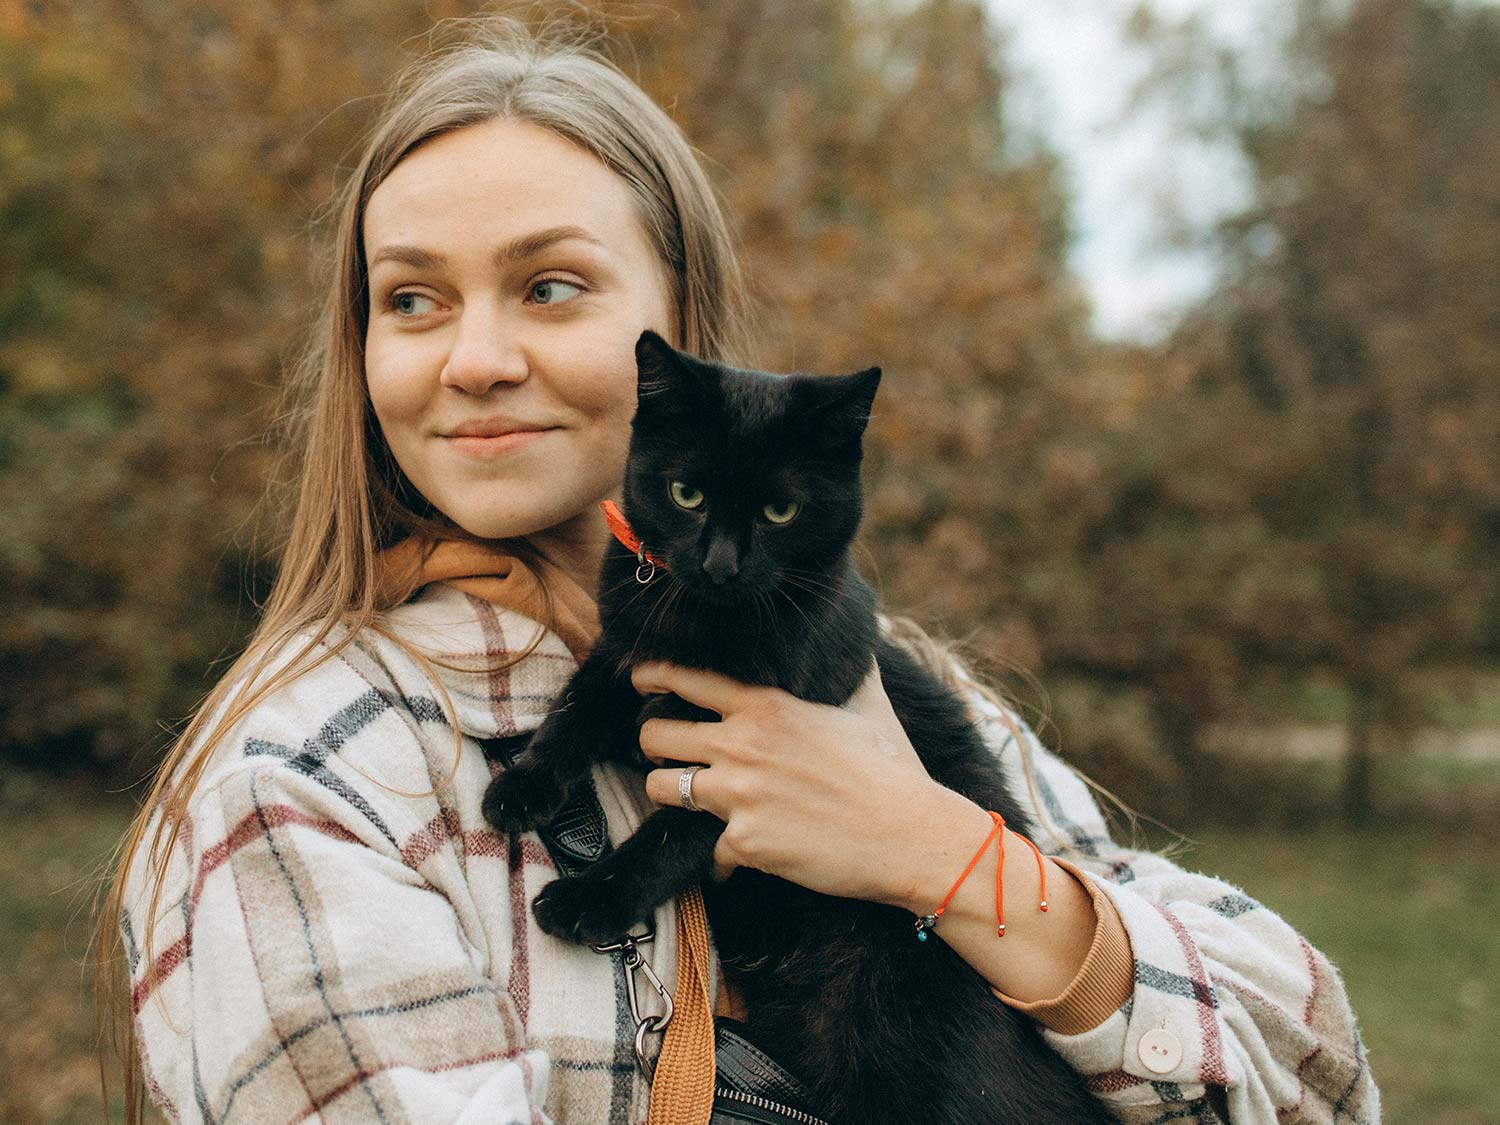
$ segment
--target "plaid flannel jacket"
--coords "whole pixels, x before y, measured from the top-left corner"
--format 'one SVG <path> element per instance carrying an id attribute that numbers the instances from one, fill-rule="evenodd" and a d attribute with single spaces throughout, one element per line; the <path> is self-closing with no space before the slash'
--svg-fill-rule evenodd
<path id="1" fill-rule="evenodd" d="M 172 1121 L 548 1122 L 623 1125 L 645 1122 L 649 1091 L 633 1066 L 628 1004 L 611 959 L 541 933 L 527 905 L 556 869 L 535 835 L 502 839 L 483 822 L 479 804 L 493 771 L 474 740 L 535 729 L 576 664 L 554 635 L 508 671 L 489 670 L 536 635 L 533 622 L 439 584 L 388 615 L 387 625 L 433 660 L 438 683 L 388 638 L 366 635 L 254 708 L 217 750 L 190 803 L 190 816 L 168 860 L 151 948 L 143 948 L 149 888 L 137 862 L 121 924 L 129 956 L 138 1042 L 151 1098 Z M 1068 854 L 1116 903 L 1134 952 L 1134 995 L 1101 1025 L 1080 1035 L 1045 1034 L 1124 1123 L 1218 1121 L 1205 1091 L 1224 1088 L 1231 1122 L 1376 1122 L 1379 1101 L 1340 979 L 1329 962 L 1275 915 L 1231 886 L 1112 843 L 1089 791 L 1021 726 L 1037 768 L 1039 799 L 1060 837 L 1038 842 Z M 651 812 L 640 776 L 610 765 L 596 768 L 595 783 L 616 843 Z M 649 960 L 669 988 L 675 983 L 675 909 L 659 910 Z M 990 742 L 1017 772 L 1020 749 L 996 710 L 977 694 L 970 701 Z"/>

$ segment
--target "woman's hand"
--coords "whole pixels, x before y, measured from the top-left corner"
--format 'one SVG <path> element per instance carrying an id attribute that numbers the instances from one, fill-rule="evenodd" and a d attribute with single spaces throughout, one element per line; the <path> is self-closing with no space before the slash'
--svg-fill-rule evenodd
<path id="1" fill-rule="evenodd" d="M 703 763 L 691 782 L 694 803 L 727 823 L 715 851 L 716 876 L 723 878 L 738 866 L 753 867 L 826 894 L 907 906 L 923 877 L 912 863 L 914 839 L 936 820 L 951 822 L 965 804 L 987 824 L 984 812 L 929 778 L 895 715 L 875 666 L 845 707 L 805 702 L 779 689 L 746 685 L 714 673 L 663 664 L 646 664 L 635 669 L 632 682 L 642 694 L 670 692 L 722 716 L 719 724 L 652 718 L 641 727 L 641 749 L 654 762 Z M 648 772 L 645 789 L 653 803 L 678 806 L 679 766 Z"/>

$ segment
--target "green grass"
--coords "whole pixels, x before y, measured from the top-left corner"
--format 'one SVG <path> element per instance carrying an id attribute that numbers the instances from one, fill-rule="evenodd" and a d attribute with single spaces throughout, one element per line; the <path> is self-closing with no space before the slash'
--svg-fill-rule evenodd
<path id="1" fill-rule="evenodd" d="M 1452 729 L 1479 728 L 1500 728 L 1500 670 L 1489 666 L 1416 669 L 1409 674 L 1421 706 L 1420 722 Z M 1247 685 L 1241 697 L 1251 703 L 1268 720 L 1313 724 L 1343 724 L 1349 711 L 1346 687 L 1325 673 L 1316 673 L 1292 683 L 1277 680 Z"/>
<path id="2" fill-rule="evenodd" d="M 94 1047 L 93 1003 L 88 963 L 93 904 L 101 866 L 129 822 L 130 804 L 92 787 L 6 771 L 0 778 L 0 946 L 0 1010 L 8 1014 L 0 1029 L 0 1122 L 98 1123 L 102 1115 Z M 111 1120 L 123 1120 L 123 1102 L 117 1100 Z M 111 1079 L 112 1093 L 118 1093 L 119 1079 Z"/>
<path id="3" fill-rule="evenodd" d="M 1446 795 L 1455 798 L 1467 797 L 1472 802 L 1483 796 L 1493 802 L 1500 797 L 1500 761 L 1481 761 L 1408 755 L 1397 759 L 1380 763 L 1377 784 L 1415 794 Z"/>
<path id="4" fill-rule="evenodd" d="M 1474 828 L 1495 822 L 1500 813 L 1500 761 L 1474 761 L 1405 754 L 1377 757 L 1373 772 L 1374 805 L 1385 818 L 1405 823 L 1421 821 L 1438 822 Z M 1303 824 L 1340 817 L 1345 762 L 1338 759 L 1318 761 L 1222 763 L 1219 775 L 1227 793 L 1243 805 L 1232 818 L 1257 823 Z"/>
<path id="5" fill-rule="evenodd" d="M 1490 834 L 1435 834 L 1400 825 L 1353 833 L 1329 827 L 1301 834 L 1273 828 L 1235 829 L 1207 826 L 1189 831 L 1198 842 L 1179 862 L 1225 877 L 1280 913 L 1339 964 L 1355 1007 L 1384 1099 L 1386 1121 L 1446 1125 L 1500 1122 L 1500 1090 L 1490 1072 L 1500 1040 L 1500 926 L 1500 843 Z M 102 1117 L 94 1065 L 92 1012 L 85 965 L 95 871 L 128 822 L 129 805 L 83 785 L 69 785 L 0 773 L 0 959 L 0 1011 L 23 1014 L 0 1023 L 0 1121 L 94 1123 Z M 1434 775 L 1427 784 L 1455 779 Z M 123 1118 L 117 1103 L 109 1119 Z"/>
<path id="6" fill-rule="evenodd" d="M 1500 1092 L 1491 1069 L 1500 1050 L 1500 927 L 1500 843 L 1493 834 L 1441 835 L 1409 827 L 1351 832 L 1326 828 L 1309 834 L 1207 828 L 1191 833 L 1201 844 L 1180 859 L 1184 865 L 1209 871 L 1233 882 L 1282 915 L 1339 966 L 1357 1014 L 1383 1100 L 1385 1120 L 1441 1125 L 1500 1122 Z"/>

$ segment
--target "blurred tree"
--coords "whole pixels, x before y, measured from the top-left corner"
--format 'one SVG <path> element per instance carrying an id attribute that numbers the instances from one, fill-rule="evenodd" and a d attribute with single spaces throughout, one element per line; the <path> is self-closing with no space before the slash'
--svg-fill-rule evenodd
<path id="1" fill-rule="evenodd" d="M 1223 439 L 1214 488 L 1231 492 L 1235 519 L 1206 521 L 1189 532 L 1194 546 L 1218 542 L 1244 519 L 1250 567 L 1240 570 L 1202 632 L 1228 638 L 1242 656 L 1294 669 L 1319 664 L 1343 681 L 1349 698 L 1345 812 L 1355 820 L 1371 814 L 1371 766 L 1377 732 L 1409 725 L 1416 705 L 1412 671 L 1427 664 L 1477 661 L 1496 590 L 1491 558 L 1500 499 L 1500 143 L 1500 11 L 1450 0 L 1298 0 L 1274 87 L 1257 87 L 1224 51 L 1205 49 L 1202 24 L 1165 24 L 1141 10 L 1135 28 L 1166 60 L 1161 73 L 1177 104 L 1192 106 L 1194 128 L 1237 145 L 1253 173 L 1255 205 L 1218 232 L 1228 262 L 1224 283 L 1171 342 L 1170 361 L 1193 372 L 1174 405 L 1191 429 Z M 1192 455 L 1175 462 L 1170 476 L 1202 473 L 1205 461 Z"/>
<path id="2" fill-rule="evenodd" d="M 0 321 L 0 492 L 10 524 L 0 564 L 9 603 L 0 636 L 0 752 L 71 762 L 114 759 L 148 742 L 158 716 L 181 716 L 206 684 L 204 670 L 249 624 L 244 573 L 265 575 L 274 552 L 277 512 L 255 513 L 276 460 L 262 439 L 319 284 L 308 237 L 389 73 L 426 45 L 433 20 L 473 13 L 475 4 L 372 5 L 365 0 L 74 1 L 8 6 L 0 18 L 0 204 L 4 217 Z M 620 60 L 673 113 L 701 149 L 739 224 L 753 287 L 775 315 L 761 362 L 770 367 L 834 370 L 881 362 L 892 375 L 882 394 L 871 473 L 871 531 L 891 598 L 972 624 L 1020 616 L 1022 575 L 1046 565 L 1040 448 L 1059 415 L 1051 390 L 1080 366 L 1083 307 L 1062 260 L 1067 234 L 1053 160 L 1008 127 L 1000 46 L 977 0 L 882 4 L 853 0 L 674 0 L 645 9 L 598 0 L 563 12 L 612 32 Z"/>
<path id="3" fill-rule="evenodd" d="M 0 20 L 0 261 L 0 496 L 8 523 L 0 565 L 7 604 L 0 635 L 0 753 L 60 767 L 121 761 L 151 743 L 160 716 L 181 716 L 206 685 L 208 669 L 244 629 L 245 575 L 260 551 L 242 536 L 271 469 L 263 443 L 282 367 L 313 304 L 304 229 L 360 119 L 323 117 L 375 86 L 397 58 L 396 39 L 426 27 L 429 14 L 383 15 L 381 46 L 361 29 L 362 5 L 201 3 L 140 5 L 120 0 L 78 0 L 64 4 L 6 5 Z M 316 72 L 324 101 L 309 99 L 305 80 Z"/>
<path id="4" fill-rule="evenodd" d="M 129 558 L 144 529 L 132 517 L 137 507 L 120 503 L 133 475 L 128 464 L 142 449 L 122 434 L 137 404 L 115 359 L 139 310 L 121 278 L 141 276 L 138 248 L 117 205 L 139 189 L 128 139 L 124 73 L 105 45 L 59 37 L 15 5 L 0 24 L 0 260 L 6 265 L 0 276 L 0 505 L 8 524 L 0 546 L 0 577 L 7 600 L 0 630 L 0 743 L 44 756 L 81 740 L 141 739 L 151 721 L 133 710 L 133 699 L 159 697 L 162 677 L 148 653 L 171 644 L 151 620 L 150 604 L 131 605 Z"/>
<path id="5" fill-rule="evenodd" d="M 735 0 L 712 5 L 720 19 L 684 19 L 698 34 L 682 35 L 673 24 L 651 55 L 648 86 L 662 94 L 695 140 L 720 164 L 731 210 L 739 217 L 751 278 L 774 320 L 762 362 L 776 369 L 840 370 L 879 362 L 888 373 L 877 404 L 867 478 L 870 543 L 891 602 L 987 635 L 1024 620 L 1023 575 L 1044 564 L 1047 551 L 1038 454 L 1067 407 L 1060 395 L 1082 366 L 1087 311 L 1066 262 L 1066 209 L 1055 158 L 1008 123 L 1004 108 L 1009 82 L 997 31 L 973 0 L 927 0 L 912 4 Z"/>

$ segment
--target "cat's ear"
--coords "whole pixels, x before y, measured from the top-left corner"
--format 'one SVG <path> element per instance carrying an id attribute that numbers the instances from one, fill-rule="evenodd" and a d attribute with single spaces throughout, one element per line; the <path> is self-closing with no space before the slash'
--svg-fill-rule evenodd
<path id="1" fill-rule="evenodd" d="M 666 340 L 650 329 L 645 329 L 634 345 L 640 386 L 644 388 L 651 384 L 670 379 L 679 366 L 676 352 Z"/>
<path id="2" fill-rule="evenodd" d="M 810 395 L 809 413 L 816 416 L 819 431 L 835 441 L 851 441 L 862 437 L 870 417 L 874 398 L 879 386 L 882 373 L 880 367 L 873 367 L 850 375 L 820 376 L 807 381 L 805 394 Z"/>
<path id="3" fill-rule="evenodd" d="M 704 381 L 703 365 L 672 346 L 654 331 L 646 329 L 638 339 L 635 348 L 638 373 L 638 401 L 643 405 L 658 396 L 676 400 L 683 391 L 693 392 L 702 388 Z"/>

